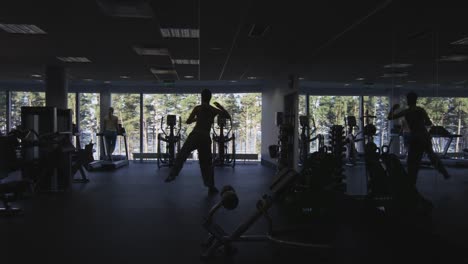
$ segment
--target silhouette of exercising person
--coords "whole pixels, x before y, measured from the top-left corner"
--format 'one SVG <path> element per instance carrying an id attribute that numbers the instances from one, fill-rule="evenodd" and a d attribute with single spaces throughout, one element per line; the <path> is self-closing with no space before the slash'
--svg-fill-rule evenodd
<path id="1" fill-rule="evenodd" d="M 417 180 L 417 176 L 423 154 L 426 153 L 434 166 L 447 180 L 450 176 L 437 155 L 433 152 L 431 137 L 425 126 L 431 126 L 432 123 L 424 109 L 416 105 L 417 99 L 417 94 L 413 92 L 407 93 L 407 100 L 408 108 L 396 113 L 394 112 L 399 108 L 399 104 L 395 104 L 392 108 L 387 117 L 390 120 L 396 119 L 404 116 L 410 131 L 407 161 L 408 175 L 412 181 L 412 184 L 415 185 Z"/>
<path id="2" fill-rule="evenodd" d="M 188 125 L 196 121 L 196 125 L 188 137 L 177 156 L 173 166 L 165 182 L 173 181 L 178 175 L 190 153 L 196 149 L 198 150 L 200 167 L 204 183 L 205 186 L 209 188 L 209 195 L 218 192 L 214 183 L 214 172 L 212 163 L 211 140 L 210 133 L 211 127 L 214 121 L 214 117 L 218 115 L 223 115 L 228 118 L 231 118 L 229 113 L 217 102 L 212 103 L 217 107 L 210 106 L 211 95 L 211 91 L 205 88 L 201 93 L 202 103 L 194 108 L 186 122 Z"/>

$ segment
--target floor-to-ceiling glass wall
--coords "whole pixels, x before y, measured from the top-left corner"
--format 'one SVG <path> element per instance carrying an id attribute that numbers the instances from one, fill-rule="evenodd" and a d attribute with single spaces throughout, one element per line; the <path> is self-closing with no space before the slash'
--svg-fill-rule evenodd
<path id="1" fill-rule="evenodd" d="M 364 115 L 375 116 L 375 118 L 369 118 L 368 121 L 376 126 L 377 131 L 374 137 L 374 141 L 377 146 L 388 145 L 389 141 L 389 122 L 387 119 L 388 112 L 390 108 L 389 105 L 389 100 L 388 96 L 364 96 Z M 366 125 L 366 118 L 364 121 L 364 125 Z"/>
<path id="2" fill-rule="evenodd" d="M 325 136 L 326 140 L 325 144 L 329 143 L 327 139 L 329 135 L 330 129 L 333 125 L 340 125 L 345 126 L 345 120 L 347 116 L 354 116 L 358 122 L 359 120 L 359 96 L 311 96 L 309 98 L 309 110 L 310 118 L 309 122 L 311 127 L 311 131 L 315 131 L 314 135 L 321 134 Z M 317 142 L 311 142 L 311 151 L 317 151 Z"/>
<path id="3" fill-rule="evenodd" d="M 193 108 L 200 103 L 200 98 L 199 94 L 144 94 L 143 99 L 143 105 L 144 115 L 142 129 L 143 127 L 143 153 L 157 153 L 157 137 L 158 133 L 163 133 L 162 130 L 166 128 L 166 123 L 164 122 L 161 129 L 161 121 L 163 117 L 166 120 L 167 115 L 176 115 L 181 117 L 182 123 L 181 135 L 182 137 L 182 142 L 184 142 L 186 137 L 193 128 L 194 124 L 189 125 L 185 123 Z M 165 145 L 161 147 L 164 149 Z"/>
<path id="4" fill-rule="evenodd" d="M 420 97 L 417 104 L 425 109 L 434 126 L 443 127 L 450 135 L 461 135 L 452 139 L 452 141 L 448 149 L 448 154 L 456 156 L 463 152 L 463 149 L 468 148 L 468 98 L 438 97 Z M 449 142 L 449 137 L 433 137 L 433 146 L 435 152 L 442 153 L 445 147 Z M 406 107 L 406 98 L 402 95 L 402 103 L 403 107 Z"/>
<path id="5" fill-rule="evenodd" d="M 80 113 L 79 111 L 80 119 L 80 136 L 82 148 L 89 143 L 93 143 L 95 145 L 93 147 L 94 151 L 93 155 L 95 159 L 99 159 L 100 153 L 100 146 L 99 148 L 100 140 L 96 134 L 100 132 L 100 97 L 99 93 L 81 93 L 79 99 Z"/>
<path id="6" fill-rule="evenodd" d="M 0 134 L 6 134 L 6 125 L 7 121 L 6 110 L 6 101 L 7 93 L 4 91 L 0 91 Z"/>
<path id="7" fill-rule="evenodd" d="M 21 107 L 26 106 L 45 106 L 45 92 L 21 92 L 15 91 L 11 93 L 11 124 L 12 128 L 14 128 L 21 124 Z"/>
<path id="8" fill-rule="evenodd" d="M 111 104 L 114 109 L 114 113 L 119 119 L 119 121 L 126 130 L 127 144 L 128 149 L 129 159 L 133 159 L 132 153 L 140 153 L 140 94 L 132 94 L 116 93 L 111 95 Z M 125 155 L 125 145 L 124 141 L 122 137 L 118 137 L 116 147 L 114 153 L 116 155 Z"/>
<path id="9" fill-rule="evenodd" d="M 213 102 L 217 101 L 231 114 L 233 121 L 233 131 L 236 136 L 236 153 L 240 153 L 259 154 L 260 158 L 261 138 L 261 101 L 262 101 L 260 93 L 239 93 L 235 94 L 227 93 L 225 94 L 214 94 L 212 100 Z"/>
<path id="10" fill-rule="evenodd" d="M 72 123 L 76 124 L 76 93 L 68 93 L 67 104 L 68 109 L 71 109 L 72 115 Z"/>

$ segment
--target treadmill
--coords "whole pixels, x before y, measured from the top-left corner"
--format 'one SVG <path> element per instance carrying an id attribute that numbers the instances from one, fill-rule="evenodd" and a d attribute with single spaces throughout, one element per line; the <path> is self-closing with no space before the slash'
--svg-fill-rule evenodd
<path id="1" fill-rule="evenodd" d="M 119 155 L 109 155 L 107 147 L 106 136 L 105 138 L 104 133 L 97 133 L 96 135 L 101 138 L 101 143 L 103 146 L 104 153 L 103 157 L 110 157 L 110 160 L 99 160 L 91 162 L 88 166 L 91 170 L 104 169 L 108 169 L 112 170 L 120 168 L 129 165 L 128 152 L 126 133 L 125 129 L 119 124 L 119 128 L 117 136 L 122 136 L 124 140 L 125 156 Z"/>
<path id="2" fill-rule="evenodd" d="M 462 137 L 462 135 L 452 134 L 442 126 L 432 126 L 429 131 L 432 138 L 446 138 L 447 140 L 444 146 L 444 149 L 442 153 L 437 153 L 443 164 L 447 166 L 454 167 L 459 167 L 468 168 L 468 160 L 465 155 L 461 158 L 452 158 L 447 154 L 450 147 L 453 141 L 453 139 Z M 421 163 L 424 165 L 428 165 L 431 163 L 426 156 Z"/>

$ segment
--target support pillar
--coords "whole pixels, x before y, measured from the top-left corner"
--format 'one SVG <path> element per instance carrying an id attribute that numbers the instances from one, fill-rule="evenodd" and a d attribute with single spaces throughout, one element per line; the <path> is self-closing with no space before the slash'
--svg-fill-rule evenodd
<path id="1" fill-rule="evenodd" d="M 102 89 L 100 93 L 100 126 L 99 131 L 103 133 L 104 121 L 105 119 L 108 114 L 108 110 L 111 105 L 111 95 L 110 90 L 107 86 L 106 88 Z M 101 161 L 104 157 L 103 156 L 104 150 L 104 146 L 103 142 L 101 142 L 102 138 L 99 139 L 99 143 L 100 154 L 99 154 Z"/>
<path id="2" fill-rule="evenodd" d="M 59 109 L 67 109 L 68 90 L 67 73 L 65 67 L 56 65 L 47 65 L 45 71 L 46 93 L 46 106 L 55 107 Z"/>
<path id="3" fill-rule="evenodd" d="M 6 126 L 6 133 L 10 132 L 11 128 L 11 91 L 7 90 L 9 91 L 6 91 Z"/>

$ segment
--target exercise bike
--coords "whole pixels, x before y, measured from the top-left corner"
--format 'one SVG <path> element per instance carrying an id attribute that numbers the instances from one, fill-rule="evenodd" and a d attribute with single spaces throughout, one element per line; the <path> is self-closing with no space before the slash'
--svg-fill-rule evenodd
<path id="1" fill-rule="evenodd" d="M 217 120 L 217 127 L 215 128 L 214 124 L 212 125 L 213 135 L 213 140 L 216 144 L 213 144 L 213 162 L 214 166 L 218 166 L 222 167 L 226 166 L 230 166 L 234 168 L 236 164 L 235 138 L 235 136 L 232 130 L 233 127 L 231 118 L 228 118 L 222 115 L 218 115 Z M 228 144 L 230 142 L 232 142 L 230 152 Z M 219 133 L 215 132 L 218 128 Z"/>
<path id="2" fill-rule="evenodd" d="M 172 167 L 174 164 L 176 156 L 176 151 L 179 152 L 181 147 L 181 138 L 180 134 L 181 130 L 181 118 L 179 115 L 178 122 L 178 128 L 176 128 L 177 122 L 177 115 L 168 115 L 166 121 L 166 127 L 163 127 L 164 121 L 164 117 L 161 118 L 161 129 L 162 133 L 158 133 L 157 160 L 158 168 L 165 167 Z M 162 142 L 166 143 L 165 144 L 165 150 L 166 151 L 162 152 Z"/>

